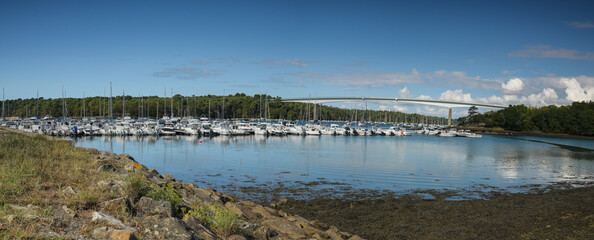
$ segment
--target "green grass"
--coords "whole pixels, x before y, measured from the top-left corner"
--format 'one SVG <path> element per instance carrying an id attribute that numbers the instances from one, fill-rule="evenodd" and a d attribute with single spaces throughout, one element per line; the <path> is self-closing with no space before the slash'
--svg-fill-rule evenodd
<path id="1" fill-rule="evenodd" d="M 131 174 L 125 179 L 124 190 L 126 193 L 128 198 L 133 202 L 135 202 L 141 198 L 141 197 L 146 195 L 150 190 L 150 186 L 143 175 L 138 173 L 133 173 L 135 174 Z"/>
<path id="2" fill-rule="evenodd" d="M 41 205 L 50 203 L 55 200 L 56 189 L 67 186 L 71 186 L 76 189 L 86 189 L 97 179 L 98 174 L 90 174 L 79 170 L 82 169 L 93 169 L 94 162 L 90 153 L 79 148 L 75 148 L 71 142 L 59 140 L 49 140 L 42 135 L 30 136 L 9 132 L 5 130 L 0 130 L 0 205 L 7 203 L 32 204 Z"/>
<path id="3" fill-rule="evenodd" d="M 151 189 L 147 194 L 146 196 L 158 201 L 166 201 L 170 202 L 173 206 L 178 206 L 179 204 L 182 200 L 182 198 L 179 192 L 172 187 L 172 186 L 168 184 L 164 184 L 161 186 L 152 183 L 150 187 Z"/>
<path id="4" fill-rule="evenodd" d="M 222 236 L 229 236 L 235 233 L 238 229 L 239 220 L 237 215 L 234 213 L 224 209 L 220 206 L 215 204 L 210 203 L 206 204 L 199 202 L 192 205 L 190 210 L 188 211 L 186 215 L 193 216 L 201 222 L 213 230 L 218 234 Z"/>
<path id="5" fill-rule="evenodd" d="M 29 135 L 5 129 L 0 129 L 0 220 L 4 226 L 0 228 L 0 239 L 15 239 L 32 238 L 32 235 L 50 225 L 52 221 L 46 210 L 53 207 L 65 205 L 76 210 L 93 210 L 99 203 L 114 196 L 106 194 L 96 187 L 96 182 L 110 176 L 94 171 L 97 167 L 91 151 L 75 147 L 71 141 L 49 139 L 40 135 Z M 15 204 L 21 206 L 32 204 L 39 207 L 39 211 L 32 214 L 40 218 L 33 220 L 25 214 L 10 209 L 6 204 Z M 76 195 L 63 194 L 62 190 L 69 186 L 77 191 Z M 10 224 L 5 217 L 11 216 Z"/>

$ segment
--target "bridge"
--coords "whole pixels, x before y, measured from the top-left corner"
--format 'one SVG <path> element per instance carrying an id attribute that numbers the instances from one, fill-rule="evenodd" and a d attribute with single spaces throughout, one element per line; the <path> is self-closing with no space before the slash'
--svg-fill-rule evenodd
<path id="1" fill-rule="evenodd" d="M 314 98 L 289 98 L 281 100 L 284 102 L 293 102 L 310 103 L 314 104 L 314 119 L 317 119 L 317 105 L 324 103 L 351 102 L 389 102 L 398 103 L 396 102 L 406 103 L 428 105 L 436 106 L 441 107 L 445 107 L 449 108 L 448 119 L 448 126 L 451 126 L 452 108 L 477 106 L 475 107 L 496 108 L 501 109 L 506 107 L 506 106 L 491 104 L 476 103 L 464 102 L 448 101 L 425 99 L 403 98 L 393 98 L 371 97 L 316 97 Z"/>

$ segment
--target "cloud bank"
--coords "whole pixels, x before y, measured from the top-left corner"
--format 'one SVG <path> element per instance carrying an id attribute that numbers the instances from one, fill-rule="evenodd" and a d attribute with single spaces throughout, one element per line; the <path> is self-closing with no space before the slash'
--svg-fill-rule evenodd
<path id="1" fill-rule="evenodd" d="M 556 49 L 548 45 L 536 45 L 532 46 L 527 46 L 526 48 L 509 52 L 508 56 L 512 57 L 529 58 L 554 58 L 563 59 L 586 60 L 590 60 L 594 59 L 594 53 L 590 52 L 581 52 L 577 50 L 573 50 L 560 48 Z"/>

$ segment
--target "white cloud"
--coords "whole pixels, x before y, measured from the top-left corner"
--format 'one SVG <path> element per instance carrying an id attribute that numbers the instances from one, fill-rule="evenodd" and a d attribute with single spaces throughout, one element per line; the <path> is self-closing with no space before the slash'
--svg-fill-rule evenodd
<path id="1" fill-rule="evenodd" d="M 429 100 L 433 99 L 429 96 L 425 95 L 419 95 L 421 96 L 417 97 L 417 99 Z"/>
<path id="2" fill-rule="evenodd" d="M 509 52 L 508 56 L 512 57 L 531 58 L 550 58 L 571 59 L 586 60 L 590 60 L 594 59 L 594 52 L 581 52 L 577 50 L 565 49 L 562 48 L 556 49 L 548 45 L 535 45 L 533 46 L 527 46 L 526 48 Z"/>
<path id="3" fill-rule="evenodd" d="M 550 88 L 545 88 L 539 93 L 533 94 L 526 96 L 509 95 L 497 96 L 493 95 L 493 96 L 486 98 L 478 98 L 473 101 L 483 103 L 497 104 L 502 105 L 517 105 L 522 104 L 530 106 L 537 107 L 552 105 L 556 105 L 567 104 L 568 102 L 558 98 L 558 96 L 554 89 Z"/>
<path id="4" fill-rule="evenodd" d="M 187 80 L 191 80 L 201 78 L 214 78 L 227 71 L 224 70 L 212 69 L 200 69 L 190 66 L 183 66 L 185 67 L 173 68 L 168 68 L 162 71 L 153 73 L 153 76 L 158 77 L 172 77 L 178 79 Z"/>
<path id="5" fill-rule="evenodd" d="M 268 60 L 254 63 L 264 65 L 270 67 L 281 66 L 285 66 L 292 65 L 297 66 L 303 68 L 307 67 L 309 64 L 310 63 L 297 59 L 285 59 L 281 60 Z"/>
<path id="6" fill-rule="evenodd" d="M 339 84 L 343 84 L 355 86 L 380 87 L 387 86 L 399 86 L 410 83 L 423 84 L 422 76 L 419 72 L 413 69 L 412 73 L 392 72 L 375 72 L 365 71 L 351 72 L 343 74 L 327 74 L 308 72 L 287 73 L 287 75 L 297 77 L 307 78 Z"/>
<path id="7" fill-rule="evenodd" d="M 403 98 L 408 98 L 412 97 L 411 93 L 410 92 L 407 88 L 406 86 L 398 92 L 398 97 Z"/>
<path id="8" fill-rule="evenodd" d="M 399 72 L 386 72 L 360 71 L 334 74 L 330 74 L 309 72 L 300 72 L 286 73 L 286 75 L 295 77 L 308 78 L 338 84 L 344 84 L 354 86 L 374 87 L 395 86 L 401 86 L 405 84 L 419 84 L 433 86 L 439 85 L 446 86 L 461 86 L 474 88 L 493 89 L 500 89 L 501 81 L 497 80 L 483 79 L 479 76 L 468 76 L 467 73 L 460 71 L 451 71 L 441 70 L 430 73 L 421 73 L 414 68 L 411 73 Z"/>
<path id="9" fill-rule="evenodd" d="M 567 25 L 573 28 L 583 29 L 594 28 L 594 23 L 590 22 L 592 21 L 581 22 L 577 21 L 572 21 L 574 22 L 566 22 Z"/>
<path id="10" fill-rule="evenodd" d="M 594 87 L 592 87 L 582 88 L 579 82 L 574 78 L 561 78 L 560 83 L 566 87 L 565 94 L 566 92 L 567 96 L 566 99 L 570 101 L 594 101 Z"/>
<path id="11" fill-rule="evenodd" d="M 505 93 L 506 92 L 518 92 L 522 90 L 524 85 L 523 81 L 521 79 L 517 78 L 512 78 L 514 79 L 510 79 L 507 83 L 502 83 L 501 86 Z"/>
<path id="12" fill-rule="evenodd" d="M 464 102 L 472 102 L 472 98 L 470 93 L 468 93 L 464 94 L 462 89 L 458 89 L 453 91 L 449 90 L 448 90 L 440 95 L 439 100 L 449 101 Z"/>
<path id="13" fill-rule="evenodd" d="M 396 111 L 403 112 L 408 111 L 408 109 L 409 108 L 398 105 L 393 105 L 393 107 Z"/>

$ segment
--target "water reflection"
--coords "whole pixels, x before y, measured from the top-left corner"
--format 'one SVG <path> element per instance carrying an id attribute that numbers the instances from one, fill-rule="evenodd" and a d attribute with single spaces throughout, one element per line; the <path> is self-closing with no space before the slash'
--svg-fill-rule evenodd
<path id="1" fill-rule="evenodd" d="M 141 137 L 92 137 L 75 139 L 76 145 L 132 155 L 139 162 L 164 174 L 170 173 L 182 180 L 220 188 L 231 184 L 235 187 L 229 191 L 239 191 L 243 187 L 261 186 L 265 184 L 297 184 L 323 181 L 342 184 L 357 189 L 401 190 L 439 188 L 463 188 L 478 184 L 484 184 L 504 188 L 517 185 L 540 184 L 565 180 L 590 180 L 594 172 L 594 151 L 582 151 L 543 142 L 548 139 L 533 141 L 492 136 L 486 136 L 480 139 L 460 138 L 443 138 L 421 135 L 409 137 L 384 137 L 380 136 L 364 137 L 331 136 L 311 137 L 288 136 L 284 137 L 249 136 L 200 138 L 195 136 Z M 338 188 L 338 185 L 320 184 L 319 188 Z M 564 140 L 563 146 L 571 146 L 571 141 Z M 577 146 L 582 147 L 591 143 L 578 142 Z"/>

